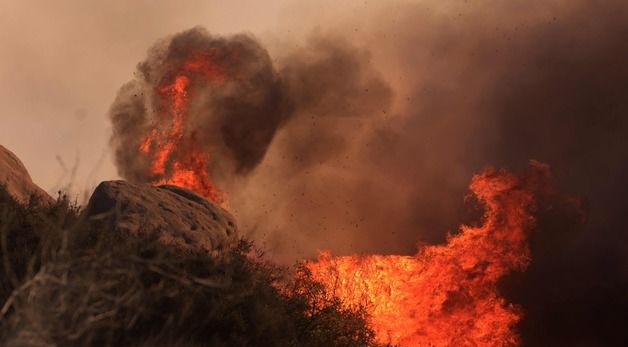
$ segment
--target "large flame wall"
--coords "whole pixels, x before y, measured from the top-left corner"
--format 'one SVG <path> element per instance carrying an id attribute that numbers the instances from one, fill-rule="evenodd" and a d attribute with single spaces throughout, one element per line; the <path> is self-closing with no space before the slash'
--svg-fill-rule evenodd
<path id="1" fill-rule="evenodd" d="M 459 234 L 450 236 L 446 245 L 422 246 L 415 256 L 374 255 L 335 257 L 326 252 L 322 253 L 317 261 L 307 264 L 315 279 L 319 280 L 348 306 L 365 305 L 370 316 L 370 321 L 380 342 L 412 346 L 517 346 L 519 339 L 513 327 L 521 317 L 520 309 L 499 296 L 498 281 L 511 271 L 525 269 L 530 260 L 527 237 L 534 224 L 533 212 L 535 204 L 533 191 L 525 179 L 503 171 L 490 170 L 473 177 L 470 188 L 485 209 L 483 224 L 479 226 L 461 226 Z M 540 169 L 545 168 L 540 164 L 534 163 Z"/>

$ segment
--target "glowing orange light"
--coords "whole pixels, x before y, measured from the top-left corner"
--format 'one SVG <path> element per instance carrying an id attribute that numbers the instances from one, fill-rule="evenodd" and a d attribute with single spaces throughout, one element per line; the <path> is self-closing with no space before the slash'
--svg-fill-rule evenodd
<path id="1" fill-rule="evenodd" d="M 365 305 L 370 316 L 370 321 L 379 342 L 411 346 L 515 346 L 520 342 L 513 328 L 521 317 L 521 311 L 498 295 L 497 281 L 510 271 L 524 269 L 530 261 L 526 237 L 534 222 L 530 213 L 534 202 L 532 193 L 524 188 L 520 179 L 508 173 L 491 171 L 475 176 L 471 184 L 471 189 L 485 207 L 484 224 L 478 227 L 462 226 L 459 234 L 449 237 L 447 244 L 421 247 L 415 256 L 379 255 L 333 257 L 327 252 L 321 253 L 317 261 L 306 264 L 313 275 L 348 306 Z"/>
<path id="2" fill-rule="evenodd" d="M 184 61 L 171 80 L 160 85 L 156 89 L 157 94 L 165 108 L 165 112 L 170 118 L 170 125 L 168 129 L 160 129 L 156 125 L 141 142 L 138 149 L 149 157 L 151 163 L 150 168 L 151 173 L 156 177 L 152 183 L 156 185 L 171 184 L 189 189 L 221 204 L 226 204 L 226 196 L 213 185 L 207 172 L 209 157 L 207 151 L 201 148 L 193 136 L 194 132 L 184 128 L 186 119 L 189 115 L 189 105 L 194 79 L 202 78 L 206 82 L 220 82 L 224 80 L 218 65 L 213 61 L 213 51 L 195 53 Z"/>

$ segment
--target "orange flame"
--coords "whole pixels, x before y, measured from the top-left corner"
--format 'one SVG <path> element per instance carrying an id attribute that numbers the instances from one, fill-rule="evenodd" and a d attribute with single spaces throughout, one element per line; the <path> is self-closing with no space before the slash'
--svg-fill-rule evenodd
<path id="1" fill-rule="evenodd" d="M 517 346 L 520 341 L 513 327 L 521 317 L 521 311 L 498 295 L 497 281 L 512 270 L 524 270 L 530 261 L 527 236 L 534 222 L 531 213 L 534 203 L 532 191 L 524 188 L 524 180 L 505 172 L 488 171 L 473 178 L 470 188 L 485 207 L 484 222 L 480 227 L 461 226 L 460 233 L 449 237 L 447 244 L 421 247 L 415 256 L 382 255 L 333 257 L 327 252 L 321 253 L 317 261 L 306 264 L 315 279 L 321 282 L 349 307 L 365 305 L 378 342 L 412 346 Z"/>
<path id="2" fill-rule="evenodd" d="M 204 82 L 223 82 L 224 78 L 219 65 L 215 63 L 213 57 L 217 53 L 214 49 L 202 52 L 197 52 L 184 61 L 170 82 L 160 84 L 156 89 L 157 95 L 165 108 L 165 113 L 169 116 L 170 124 L 169 129 L 160 129 L 156 124 L 139 145 L 139 151 L 147 155 L 151 163 L 150 172 L 156 178 L 151 182 L 156 185 L 171 184 L 186 188 L 202 195 L 220 204 L 226 204 L 226 196 L 214 186 L 210 179 L 207 171 L 209 160 L 209 154 L 198 145 L 193 132 L 185 128 L 185 123 L 189 115 L 189 100 L 195 82 L 200 79 Z"/>

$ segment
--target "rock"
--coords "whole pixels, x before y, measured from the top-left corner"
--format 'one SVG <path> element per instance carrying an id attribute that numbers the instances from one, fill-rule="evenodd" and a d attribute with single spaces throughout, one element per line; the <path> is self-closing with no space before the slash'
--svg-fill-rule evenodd
<path id="1" fill-rule="evenodd" d="M 174 186 L 167 185 L 156 187 L 138 184 L 133 184 L 126 181 L 106 181 L 99 184 L 90 198 L 85 211 L 88 218 L 93 221 L 99 221 L 115 231 L 138 236 L 155 236 L 160 242 L 186 250 L 195 251 L 202 250 L 215 254 L 233 245 L 238 240 L 236 224 L 234 218 L 224 209 L 188 190 Z"/>
<path id="2" fill-rule="evenodd" d="M 0 144 L 0 184 L 4 184 L 8 192 L 18 201 L 22 203 L 28 202 L 31 196 L 38 198 L 44 204 L 52 204 L 55 200 L 42 189 L 33 182 L 27 170 L 21 161 L 10 151 Z"/>

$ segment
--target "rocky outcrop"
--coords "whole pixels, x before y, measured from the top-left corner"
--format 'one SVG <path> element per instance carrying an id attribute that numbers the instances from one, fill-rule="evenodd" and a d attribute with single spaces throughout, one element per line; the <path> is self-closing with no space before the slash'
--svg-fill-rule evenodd
<path id="1" fill-rule="evenodd" d="M 50 204 L 54 202 L 54 199 L 38 186 L 34 184 L 27 170 L 21 161 L 10 151 L 0 144 L 0 184 L 4 185 L 9 193 L 18 201 L 24 203 L 28 202 L 32 196 L 36 198 L 41 202 L 45 204 Z"/>
<path id="2" fill-rule="evenodd" d="M 155 237 L 162 243 L 183 249 L 195 251 L 202 250 L 212 253 L 219 252 L 234 244 L 238 239 L 236 226 L 234 218 L 224 209 L 190 191 L 174 186 L 163 186 L 155 187 L 147 185 L 134 184 L 124 181 L 107 181 L 101 183 L 95 190 L 90 199 L 85 213 L 90 220 L 105 224 L 114 231 L 137 236 L 148 236 Z"/>

